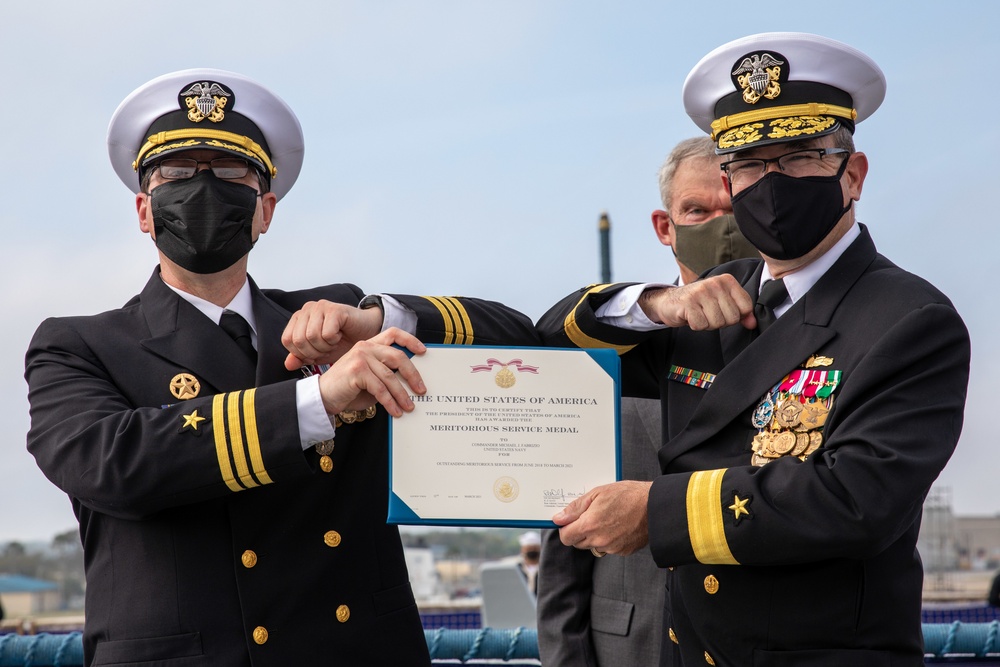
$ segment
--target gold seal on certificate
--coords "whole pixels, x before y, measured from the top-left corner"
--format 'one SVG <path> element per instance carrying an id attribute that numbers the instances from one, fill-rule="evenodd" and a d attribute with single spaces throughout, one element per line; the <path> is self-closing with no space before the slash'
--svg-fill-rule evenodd
<path id="1" fill-rule="evenodd" d="M 494 485 L 494 492 L 497 498 L 502 502 L 510 502 L 515 501 L 518 495 L 519 487 L 516 480 L 510 477 L 500 477 Z"/>
<path id="2" fill-rule="evenodd" d="M 619 479 L 619 359 L 613 350 L 428 345 L 425 354 L 411 357 L 428 390 L 424 396 L 412 395 L 415 410 L 391 421 L 389 523 L 403 524 L 554 527 L 550 518 L 563 507 L 595 487 Z"/>

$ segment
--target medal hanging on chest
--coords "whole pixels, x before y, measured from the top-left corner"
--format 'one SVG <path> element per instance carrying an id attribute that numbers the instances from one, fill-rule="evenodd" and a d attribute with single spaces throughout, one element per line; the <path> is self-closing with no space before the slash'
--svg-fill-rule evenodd
<path id="1" fill-rule="evenodd" d="M 758 432 L 753 438 L 751 464 L 759 467 L 784 456 L 794 456 L 803 461 L 820 447 L 823 441 L 822 431 L 834 400 L 834 393 L 842 378 L 842 370 L 815 370 L 806 368 L 793 371 L 771 389 L 759 402 L 751 418 L 752 423 Z"/>

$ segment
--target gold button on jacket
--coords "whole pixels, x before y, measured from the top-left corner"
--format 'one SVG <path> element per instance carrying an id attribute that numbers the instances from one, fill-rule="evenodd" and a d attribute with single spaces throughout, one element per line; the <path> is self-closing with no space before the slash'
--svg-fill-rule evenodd
<path id="1" fill-rule="evenodd" d="M 257 556 L 255 552 L 251 550 L 247 550 L 242 553 L 241 559 L 242 563 L 247 569 L 252 568 L 256 565 L 257 561 Z"/>

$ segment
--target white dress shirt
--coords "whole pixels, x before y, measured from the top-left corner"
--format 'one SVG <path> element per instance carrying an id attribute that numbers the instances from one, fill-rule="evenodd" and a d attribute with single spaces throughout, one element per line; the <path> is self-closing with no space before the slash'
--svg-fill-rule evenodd
<path id="1" fill-rule="evenodd" d="M 646 289 L 673 288 L 674 286 L 657 283 L 647 283 L 630 286 L 617 293 L 614 298 L 600 306 L 595 312 L 597 319 L 603 323 L 630 330 L 643 331 L 668 328 L 661 323 L 652 322 L 638 304 L 639 297 Z M 788 298 L 774 309 L 775 316 L 780 317 L 814 285 L 829 269 L 860 234 L 860 229 L 856 221 L 840 240 L 825 253 L 805 267 L 783 277 L 788 294 Z M 773 278 L 765 262 L 762 273 L 761 283 Z"/>
<path id="2" fill-rule="evenodd" d="M 326 411 L 321 398 L 319 387 L 319 374 L 296 381 L 296 401 L 300 441 L 303 450 L 313 446 L 319 442 L 333 438 L 335 431 L 332 421 Z M 168 284 L 169 288 L 204 314 L 216 324 L 220 322 L 223 312 L 228 311 L 237 313 L 247 321 L 251 329 L 251 339 L 254 349 L 258 349 L 256 325 L 249 282 L 245 281 L 240 290 L 228 305 L 224 308 L 176 288 Z"/>

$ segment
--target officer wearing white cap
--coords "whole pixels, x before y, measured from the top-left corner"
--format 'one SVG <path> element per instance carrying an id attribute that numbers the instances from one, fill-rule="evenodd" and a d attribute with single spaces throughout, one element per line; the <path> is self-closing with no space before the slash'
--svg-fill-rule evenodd
<path id="1" fill-rule="evenodd" d="M 521 534 L 518 539 L 520 548 L 520 559 L 518 566 L 521 573 L 525 578 L 529 590 L 536 595 L 538 588 L 537 577 L 539 570 L 541 551 L 541 534 L 537 531 L 528 531 Z"/>
<path id="2" fill-rule="evenodd" d="M 119 177 L 133 192 L 137 192 L 148 166 L 180 152 L 204 148 L 220 154 L 248 160 L 267 183 L 279 200 L 289 191 L 299 175 L 304 153 L 304 138 L 297 118 L 285 102 L 259 83 L 239 74 L 209 69 L 176 72 L 159 77 L 138 88 L 121 103 L 112 118 L 108 133 L 108 146 L 112 165 Z"/>
<path id="3" fill-rule="evenodd" d="M 922 570 L 916 547 L 922 499 L 955 448 L 961 427 L 969 372 L 969 334 L 951 302 L 929 283 L 899 268 L 877 252 L 869 230 L 854 217 L 868 168 L 867 157 L 854 149 L 853 129 L 879 106 L 885 91 L 884 75 L 867 56 L 840 42 L 805 33 L 769 33 L 733 41 L 708 54 L 688 75 L 683 95 L 687 112 L 716 142 L 738 226 L 764 258 L 723 264 L 697 283 L 674 288 L 648 284 L 591 286 L 564 299 L 539 320 L 538 328 L 547 344 L 615 347 L 621 355 L 624 392 L 661 398 L 665 428 L 659 457 L 662 474 L 650 483 L 629 481 L 596 488 L 554 517 L 563 542 L 596 553 L 628 554 L 648 543 L 657 564 L 670 568 L 661 665 L 923 665 L 920 613 Z"/>
<path id="4" fill-rule="evenodd" d="M 353 285 L 339 284 L 292 292 L 259 289 L 247 273 L 248 255 L 298 176 L 305 144 L 299 122 L 287 105 L 268 89 L 242 75 L 201 68 L 167 74 L 140 87 L 124 100 L 111 119 L 107 143 L 115 172 L 134 194 L 140 229 L 154 240 L 161 261 L 143 290 L 121 308 L 90 317 L 49 318 L 37 329 L 25 358 L 32 421 L 27 446 L 48 478 L 69 495 L 78 518 L 88 568 L 84 653 L 85 665 L 128 664 L 239 666 L 350 664 L 428 665 L 430 661 L 396 528 L 387 524 L 387 415 L 400 416 L 413 405 L 396 372 L 419 394 L 426 390 L 403 349 L 420 354 L 424 343 L 531 344 L 537 341 L 529 319 L 498 304 L 468 298 L 384 296 L 411 319 L 411 332 L 384 326 L 382 308 Z"/>
<path id="5" fill-rule="evenodd" d="M 882 104 L 886 89 L 884 76 L 876 64 L 865 54 L 847 45 L 821 36 L 798 33 L 765 33 L 740 39 L 720 47 L 703 58 L 687 77 L 682 91 L 685 110 L 695 123 L 717 141 L 719 154 L 775 143 L 818 137 L 833 133 L 843 126 L 852 134 L 856 125 L 871 115 Z"/>

